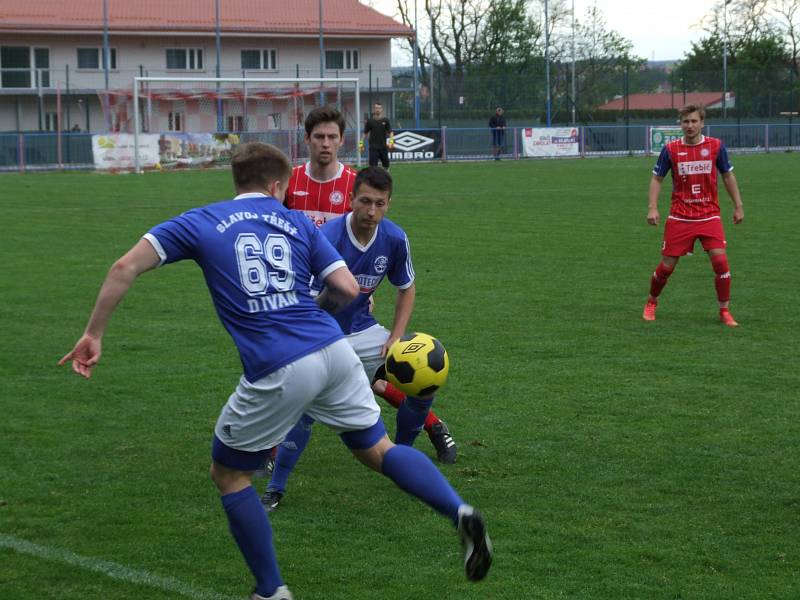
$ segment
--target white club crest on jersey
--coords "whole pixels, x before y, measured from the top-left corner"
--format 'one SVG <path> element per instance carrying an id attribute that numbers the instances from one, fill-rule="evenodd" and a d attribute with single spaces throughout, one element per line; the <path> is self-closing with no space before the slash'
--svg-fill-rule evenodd
<path id="1" fill-rule="evenodd" d="M 374 262 L 374 267 L 376 272 L 380 274 L 384 273 L 388 265 L 388 257 L 381 255 L 376 258 Z"/>
<path id="2" fill-rule="evenodd" d="M 344 200 L 344 195 L 341 191 L 335 190 L 329 195 L 329 200 L 332 205 L 337 205 L 341 204 Z"/>
<path id="3" fill-rule="evenodd" d="M 710 153 L 708 149 L 707 148 L 703 148 L 701 151 L 701 156 L 705 157 L 709 156 Z"/>

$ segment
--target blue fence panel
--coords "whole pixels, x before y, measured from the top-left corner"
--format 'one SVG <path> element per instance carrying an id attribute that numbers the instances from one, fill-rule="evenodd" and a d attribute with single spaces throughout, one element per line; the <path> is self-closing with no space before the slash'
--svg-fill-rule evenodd
<path id="1" fill-rule="evenodd" d="M 648 126 L 589 126 L 583 127 L 583 143 L 582 154 L 588 155 L 601 154 L 619 154 L 644 153 L 647 149 L 647 140 Z"/>

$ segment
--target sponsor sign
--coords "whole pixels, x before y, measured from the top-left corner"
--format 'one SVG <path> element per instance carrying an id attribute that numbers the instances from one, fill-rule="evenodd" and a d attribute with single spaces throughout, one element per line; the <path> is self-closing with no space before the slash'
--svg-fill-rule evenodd
<path id="1" fill-rule="evenodd" d="M 216 163 L 228 162 L 233 150 L 239 143 L 239 135 L 231 134 L 194 133 L 171 132 L 161 134 L 160 144 L 160 158 L 161 166 L 165 168 L 176 168 L 192 166 L 210 166 Z"/>
<path id="2" fill-rule="evenodd" d="M 414 161 L 431 160 L 441 158 L 442 154 L 441 141 L 441 134 L 440 130 L 404 130 L 394 135 L 394 146 L 388 150 L 391 162 L 399 161 L 402 162 Z"/>
<path id="3" fill-rule="evenodd" d="M 579 156 L 580 152 L 579 145 L 579 134 L 577 128 L 524 128 L 520 131 L 523 156 L 538 157 Z"/>
<path id="4" fill-rule="evenodd" d="M 650 128 L 650 148 L 652 153 L 659 154 L 666 144 L 682 137 L 683 133 L 680 127 L 662 127 L 654 126 Z"/>
<path id="5" fill-rule="evenodd" d="M 92 147 L 94 163 L 97 169 L 135 169 L 134 135 L 126 133 L 113 133 L 111 134 L 98 134 L 92 135 Z M 159 163 L 159 134 L 140 134 L 139 139 L 139 149 L 140 165 L 145 168 L 154 167 Z"/>

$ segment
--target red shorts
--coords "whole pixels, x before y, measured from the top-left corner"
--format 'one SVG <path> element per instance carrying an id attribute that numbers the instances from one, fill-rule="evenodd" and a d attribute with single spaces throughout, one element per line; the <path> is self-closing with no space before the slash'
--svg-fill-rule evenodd
<path id="1" fill-rule="evenodd" d="M 695 240 L 699 239 L 705 251 L 721 248 L 726 248 L 726 242 L 721 219 L 717 217 L 703 220 L 681 220 L 669 217 L 666 222 L 661 255 L 666 256 L 682 256 L 692 252 Z"/>

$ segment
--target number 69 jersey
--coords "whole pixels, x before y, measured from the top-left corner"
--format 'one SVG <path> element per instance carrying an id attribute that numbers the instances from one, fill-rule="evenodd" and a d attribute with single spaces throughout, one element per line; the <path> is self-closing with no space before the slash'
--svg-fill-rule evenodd
<path id="1" fill-rule="evenodd" d="M 324 347 L 343 337 L 340 327 L 328 313 L 320 309 L 309 293 L 310 276 L 323 280 L 333 271 L 345 265 L 339 254 L 303 213 L 287 209 L 275 199 L 259 194 L 241 194 L 234 199 L 191 210 L 153 228 L 144 236 L 152 245 L 164 264 L 191 258 L 201 267 L 218 316 L 237 346 L 246 379 L 253 382 L 300 358 Z"/>
<path id="2" fill-rule="evenodd" d="M 717 170 L 723 174 L 733 170 L 725 146 L 719 139 L 703 136 L 698 144 L 690 145 L 684 143 L 682 139 L 676 140 L 665 145 L 660 154 L 653 172 L 655 176 L 664 177 L 671 168 L 673 184 L 670 214 L 675 217 L 687 219 L 706 219 L 720 215 L 717 186 Z"/>

